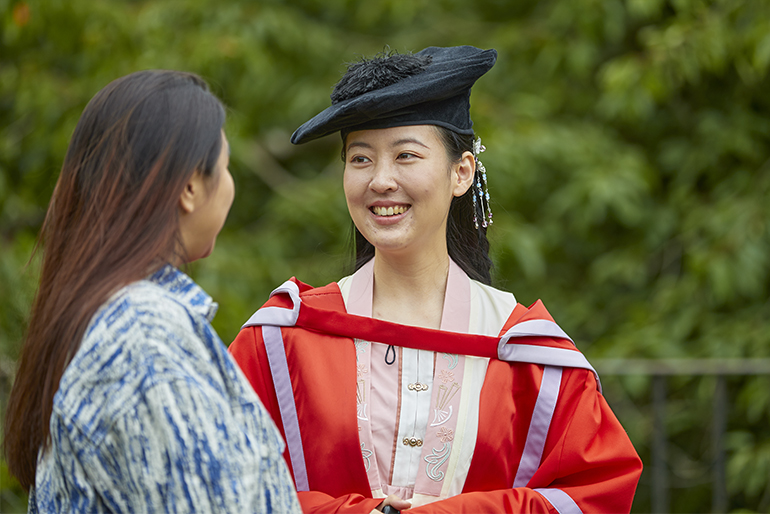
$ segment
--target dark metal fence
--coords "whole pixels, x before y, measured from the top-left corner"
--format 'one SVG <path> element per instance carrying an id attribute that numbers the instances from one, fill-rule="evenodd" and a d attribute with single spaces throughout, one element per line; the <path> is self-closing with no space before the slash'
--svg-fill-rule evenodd
<path id="1" fill-rule="evenodd" d="M 716 377 L 712 414 L 711 450 L 713 460 L 712 485 L 712 512 L 723 513 L 728 511 L 728 496 L 727 492 L 725 438 L 726 422 L 728 414 L 728 402 L 726 382 L 726 376 L 770 375 L 770 358 L 758 358 L 756 359 L 594 359 L 592 363 L 600 376 L 621 375 L 646 375 L 652 377 L 653 429 L 651 445 L 651 466 L 652 484 L 651 504 L 653 512 L 663 514 L 670 512 L 670 507 L 666 423 L 667 377 L 676 375 L 687 376 L 712 376 Z"/>

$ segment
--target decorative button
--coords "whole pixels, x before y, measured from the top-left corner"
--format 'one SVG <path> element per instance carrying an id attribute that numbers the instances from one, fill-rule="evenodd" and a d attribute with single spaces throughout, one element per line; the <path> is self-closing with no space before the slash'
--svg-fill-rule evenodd
<path id="1" fill-rule="evenodd" d="M 403 440 L 403 443 L 405 446 L 420 447 L 423 445 L 423 440 L 416 438 L 412 437 L 412 438 L 405 437 Z"/>
<path id="2" fill-rule="evenodd" d="M 408 384 L 408 389 L 411 390 L 418 392 L 423 391 L 427 391 L 428 389 L 428 385 L 423 383 L 417 382 L 416 383 L 412 383 Z"/>

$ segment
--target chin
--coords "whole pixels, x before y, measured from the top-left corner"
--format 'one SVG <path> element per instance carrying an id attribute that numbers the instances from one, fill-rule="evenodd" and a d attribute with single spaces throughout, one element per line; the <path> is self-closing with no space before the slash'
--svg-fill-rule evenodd
<path id="1" fill-rule="evenodd" d="M 212 241 L 212 244 L 207 248 L 205 252 L 203 252 L 199 258 L 200 259 L 206 258 L 207 257 L 211 255 L 214 249 L 214 244 Z"/>
<path id="2" fill-rule="evenodd" d="M 377 252 L 388 254 L 395 254 L 404 250 L 409 246 L 402 241 L 381 241 L 372 242 L 370 241 Z"/>
<path id="3" fill-rule="evenodd" d="M 190 257 L 187 262 L 190 263 L 208 257 L 213 251 L 215 244 L 213 241 L 204 251 L 200 251 L 190 255 Z"/>

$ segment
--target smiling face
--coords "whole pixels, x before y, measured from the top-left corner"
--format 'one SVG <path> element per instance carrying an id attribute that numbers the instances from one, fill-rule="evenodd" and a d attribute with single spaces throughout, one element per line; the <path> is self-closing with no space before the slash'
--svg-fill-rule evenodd
<path id="1" fill-rule="evenodd" d="M 446 252 L 446 224 L 452 197 L 461 195 L 469 188 L 473 174 L 472 166 L 473 160 L 471 153 L 458 163 L 451 163 L 436 128 L 429 125 L 420 125 L 358 131 L 349 133 L 345 142 L 345 159 L 344 187 L 348 209 L 357 228 L 378 252 L 401 254 L 405 252 Z"/>

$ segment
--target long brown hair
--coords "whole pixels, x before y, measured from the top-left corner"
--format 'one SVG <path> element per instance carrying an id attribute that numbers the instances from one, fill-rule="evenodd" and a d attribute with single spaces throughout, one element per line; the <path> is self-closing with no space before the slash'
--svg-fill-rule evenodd
<path id="1" fill-rule="evenodd" d="M 54 397 L 65 369 L 78 349 L 91 317 L 113 292 L 124 285 L 143 278 L 170 260 L 186 261 L 178 232 L 178 200 L 187 182 L 196 171 L 206 176 L 213 174 L 222 143 L 221 131 L 225 116 L 221 103 L 210 93 L 204 81 L 196 75 L 176 71 L 153 70 L 134 73 L 111 82 L 88 103 L 73 133 L 39 238 L 43 254 L 41 276 L 6 413 L 3 448 L 9 468 L 27 490 L 34 482 L 38 451 L 49 445 L 49 426 Z"/>

